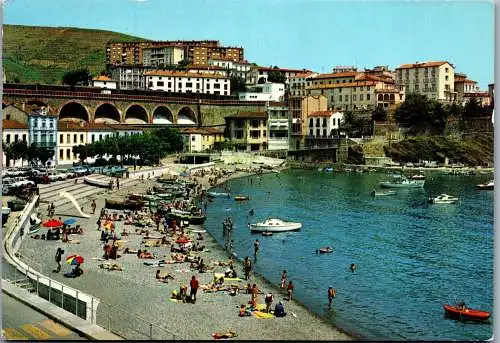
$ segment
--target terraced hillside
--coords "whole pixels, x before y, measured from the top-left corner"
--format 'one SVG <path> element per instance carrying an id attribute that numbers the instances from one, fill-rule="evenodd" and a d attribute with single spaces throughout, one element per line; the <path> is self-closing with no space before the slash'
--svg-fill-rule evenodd
<path id="1" fill-rule="evenodd" d="M 14 25 L 3 25 L 3 64 L 7 82 L 54 84 L 61 84 L 63 74 L 70 70 L 88 67 L 91 73 L 95 76 L 105 69 L 105 44 L 109 41 L 135 41 L 144 39 L 110 31 L 60 27 L 45 27 Z"/>

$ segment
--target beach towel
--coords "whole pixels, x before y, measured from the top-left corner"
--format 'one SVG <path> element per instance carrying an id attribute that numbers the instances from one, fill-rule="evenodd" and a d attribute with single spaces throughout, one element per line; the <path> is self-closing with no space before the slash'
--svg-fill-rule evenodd
<path id="1" fill-rule="evenodd" d="M 177 300 L 177 299 L 170 298 L 170 301 L 177 303 L 183 302 L 181 300 Z"/>
<path id="2" fill-rule="evenodd" d="M 188 273 L 192 271 L 189 269 L 179 269 L 175 270 L 177 272 Z"/>
<path id="3" fill-rule="evenodd" d="M 268 313 L 259 311 L 254 311 L 253 314 L 254 314 L 256 318 L 263 319 L 268 319 L 275 318 L 275 317 L 272 313 Z"/>
<path id="4" fill-rule="evenodd" d="M 103 269 L 110 271 L 123 271 L 123 268 L 119 265 L 115 263 L 104 263 L 99 265 L 100 268 Z"/>
<path id="5" fill-rule="evenodd" d="M 147 261 L 143 262 L 144 265 L 153 266 L 158 266 L 165 263 L 165 261 L 163 260 L 153 260 L 151 261 Z"/>

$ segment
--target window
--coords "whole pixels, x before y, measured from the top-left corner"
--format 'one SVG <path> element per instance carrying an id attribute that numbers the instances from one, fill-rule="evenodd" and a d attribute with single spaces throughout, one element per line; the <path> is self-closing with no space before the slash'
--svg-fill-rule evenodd
<path id="1" fill-rule="evenodd" d="M 38 142 L 38 135 L 36 134 L 34 134 L 34 142 Z"/>
<path id="2" fill-rule="evenodd" d="M 6 137 L 6 143 L 10 143 L 10 134 L 7 134 Z"/>
<path id="3" fill-rule="evenodd" d="M 64 158 L 64 153 L 63 149 L 60 149 L 59 152 L 59 159 L 63 160 Z"/>
<path id="4" fill-rule="evenodd" d="M 26 138 L 26 136 L 28 135 L 24 134 L 22 135 L 22 139 L 25 143 L 26 141 L 27 136 Z"/>
<path id="5" fill-rule="evenodd" d="M 206 86 L 207 90 L 211 89 L 210 88 L 210 83 L 207 83 Z"/>
<path id="6" fill-rule="evenodd" d="M 49 127 L 51 130 L 54 126 L 52 121 L 50 121 L 49 123 Z"/>
<path id="7" fill-rule="evenodd" d="M 14 142 L 17 142 L 18 140 L 18 134 L 14 134 Z"/>
<path id="8" fill-rule="evenodd" d="M 327 135 L 327 130 L 325 129 L 323 129 L 323 137 L 326 137 Z"/>
<path id="9" fill-rule="evenodd" d="M 309 132 L 309 135 L 312 136 L 313 134 L 313 129 L 311 128 Z"/>
<path id="10" fill-rule="evenodd" d="M 102 140 L 103 139 L 103 135 L 101 134 L 99 134 L 99 140 Z"/>
<path id="11" fill-rule="evenodd" d="M 193 136 L 195 135 L 191 136 L 191 140 L 194 141 L 195 141 L 195 136 Z"/>
<path id="12" fill-rule="evenodd" d="M 445 68 L 445 72 L 448 73 L 449 72 L 449 68 Z"/>
<path id="13" fill-rule="evenodd" d="M 235 138 L 238 139 L 242 139 L 243 137 L 243 131 L 235 131 Z"/>
<path id="14" fill-rule="evenodd" d="M 84 135 L 82 134 L 80 134 L 80 143 L 83 143 L 84 141 Z"/>
<path id="15" fill-rule="evenodd" d="M 73 143 L 75 143 L 76 145 L 77 141 L 77 134 L 74 134 L 73 139 Z"/>
<path id="16" fill-rule="evenodd" d="M 71 139 L 70 138 L 70 134 L 67 134 L 66 137 L 66 143 L 69 144 L 70 144 Z"/>
<path id="17" fill-rule="evenodd" d="M 446 82 L 447 81 L 448 81 L 449 78 L 447 74 L 445 77 Z"/>
<path id="18" fill-rule="evenodd" d="M 353 87 L 353 92 L 356 92 L 356 87 Z"/>
<path id="19" fill-rule="evenodd" d="M 64 138 L 63 134 L 60 134 L 59 137 L 59 142 L 60 144 L 64 143 L 63 136 Z"/>
<path id="20" fill-rule="evenodd" d="M 348 95 L 345 95 L 344 99 L 346 100 L 344 101 L 348 101 Z"/>
<path id="21" fill-rule="evenodd" d="M 151 81 L 149 81 L 148 85 L 149 87 L 153 87 L 153 82 Z"/>
<path id="22" fill-rule="evenodd" d="M 318 126 L 319 128 L 320 124 L 320 119 L 318 118 L 316 118 L 316 126 Z"/>
<path id="23" fill-rule="evenodd" d="M 313 127 L 313 118 L 310 118 L 309 122 L 309 126 L 312 127 Z"/>
<path id="24" fill-rule="evenodd" d="M 69 159 L 67 160 L 71 159 L 71 151 L 70 149 L 66 149 L 66 159 Z"/>
<path id="25" fill-rule="evenodd" d="M 320 129 L 316 129 L 316 136 L 318 136 L 319 138 L 320 134 Z"/>
<path id="26" fill-rule="evenodd" d="M 187 82 L 186 85 L 186 87 L 192 88 L 192 82 Z"/>
<path id="27" fill-rule="evenodd" d="M 339 100 L 341 103 L 342 99 L 342 95 L 339 95 Z"/>
<path id="28" fill-rule="evenodd" d="M 224 85 L 224 90 L 227 90 L 228 88 L 227 84 Z"/>
<path id="29" fill-rule="evenodd" d="M 157 87 L 163 87 L 164 86 L 164 82 L 162 81 L 157 81 L 157 85 L 156 83 Z"/>
<path id="30" fill-rule="evenodd" d="M 368 100 L 369 102 L 370 98 L 370 94 L 366 94 L 366 100 Z"/>
<path id="31" fill-rule="evenodd" d="M 95 136 L 93 133 L 91 137 L 91 142 L 94 143 L 95 141 Z"/>
<path id="32" fill-rule="evenodd" d="M 221 84 L 217 83 L 215 84 L 214 85 L 215 90 L 216 89 L 220 89 L 220 85 Z"/>
<path id="33" fill-rule="evenodd" d="M 353 102 L 354 101 L 356 101 L 356 95 L 352 95 Z"/>
<path id="34" fill-rule="evenodd" d="M 362 94 L 360 94 L 359 99 L 361 101 L 365 100 L 364 99 L 364 95 Z"/>

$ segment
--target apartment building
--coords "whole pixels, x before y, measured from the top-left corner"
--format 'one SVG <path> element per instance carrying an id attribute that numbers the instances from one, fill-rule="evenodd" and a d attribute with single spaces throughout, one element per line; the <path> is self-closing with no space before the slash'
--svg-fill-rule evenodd
<path id="1" fill-rule="evenodd" d="M 29 133 L 28 142 L 42 148 L 50 149 L 54 151 L 54 156 L 47 161 L 47 166 L 52 166 L 57 165 L 57 138 L 58 126 L 57 128 L 58 115 L 54 113 L 49 112 L 44 106 L 29 113 L 28 118 L 28 129 Z"/>
<path id="2" fill-rule="evenodd" d="M 284 101 L 285 89 L 285 85 L 281 83 L 265 83 L 246 87 L 248 92 L 242 92 L 238 94 L 239 100 L 242 101 L 273 101 L 277 102 Z"/>
<path id="3" fill-rule="evenodd" d="M 206 128 L 181 128 L 180 133 L 184 141 L 184 148 L 185 152 L 205 152 L 210 151 L 214 149 L 217 143 L 223 142 L 225 141 L 224 134 L 224 128 L 216 128 L 208 127 Z"/>
<path id="4" fill-rule="evenodd" d="M 138 89 L 146 89 L 145 76 L 144 77 L 145 72 L 150 71 L 155 69 L 152 67 L 136 66 L 128 65 L 120 65 L 112 68 L 112 79 L 117 82 L 118 89 L 127 89 L 131 90 Z"/>
<path id="5" fill-rule="evenodd" d="M 268 119 L 268 150 L 288 150 L 289 146 L 290 126 L 290 116 L 289 109 L 286 103 L 274 103 L 266 105 L 266 111 Z"/>
<path id="6" fill-rule="evenodd" d="M 149 61 L 151 61 L 151 55 L 159 54 L 152 59 L 159 59 L 163 53 L 166 58 L 167 52 L 161 49 L 174 47 L 183 50 L 183 59 L 191 60 L 193 64 L 207 64 L 209 59 L 226 58 L 235 61 L 244 61 L 244 49 L 240 47 L 221 47 L 219 41 L 214 40 L 192 41 L 187 41 L 179 40 L 177 41 L 156 41 L 134 42 L 124 42 L 108 43 L 106 46 L 106 64 L 111 66 L 124 65 L 143 65 L 145 57 Z M 145 53 L 144 49 L 152 49 Z M 176 60 L 179 55 L 175 51 Z"/>
<path id="7" fill-rule="evenodd" d="M 210 75 L 223 76 L 229 76 L 227 71 L 225 68 L 217 66 L 207 65 L 195 65 L 193 64 L 187 67 L 187 72 L 192 73 L 206 74 Z"/>
<path id="8" fill-rule="evenodd" d="M 267 149 L 267 116 L 266 112 L 240 112 L 240 113 L 230 116 L 225 117 L 227 131 L 231 142 L 235 143 L 235 146 L 238 151 L 259 151 Z"/>
<path id="9" fill-rule="evenodd" d="M 225 76 L 186 72 L 168 71 L 155 70 L 145 73 L 147 88 L 151 90 L 185 93 L 197 93 L 223 95 L 230 95 L 230 78 Z"/>
<path id="10" fill-rule="evenodd" d="M 309 95 L 307 96 L 290 96 L 288 100 L 288 104 L 291 120 L 291 125 L 289 145 L 289 150 L 302 150 L 305 146 L 305 137 L 308 133 L 307 121 L 309 114 L 319 111 L 324 111 L 328 110 L 328 101 L 326 97 L 322 95 L 315 96 Z"/>
<path id="11" fill-rule="evenodd" d="M 404 100 L 405 93 L 404 88 L 396 86 L 393 79 L 371 75 L 363 72 L 341 72 L 343 73 L 321 74 L 307 79 L 306 92 L 310 95 L 323 95 L 328 98 L 328 109 L 355 110 L 371 110 L 378 106 L 380 106 L 386 109 L 393 108 Z"/>
<path id="12" fill-rule="evenodd" d="M 73 146 L 84 145 L 88 143 L 88 124 L 83 122 L 79 123 L 68 121 L 58 121 L 58 149 L 57 153 L 58 159 L 58 165 L 72 164 L 79 161 L 78 157 L 79 156 L 73 153 Z"/>
<path id="13" fill-rule="evenodd" d="M 163 65 L 163 66 L 172 65 L 177 65 L 180 61 L 184 60 L 184 49 L 180 47 L 170 46 L 164 46 L 162 47 L 151 47 L 143 48 L 142 55 L 142 65 L 147 66 L 152 66 L 157 67 Z"/>
<path id="14" fill-rule="evenodd" d="M 428 62 L 400 65 L 396 70 L 396 85 L 405 87 L 407 93 L 417 93 L 425 95 L 429 98 L 445 103 L 453 102 L 457 100 L 457 93 L 454 88 L 455 80 L 455 69 L 453 65 L 446 61 L 437 61 L 435 62 Z"/>
<path id="15" fill-rule="evenodd" d="M 290 96 L 306 96 L 307 90 L 306 92 L 307 80 L 308 78 L 312 78 L 320 74 L 316 73 L 310 72 L 303 72 L 305 73 L 300 73 L 295 75 L 295 76 L 290 77 L 289 82 L 288 89 Z"/>
<path id="16" fill-rule="evenodd" d="M 247 76 L 250 70 L 251 66 L 247 61 L 234 61 L 230 59 L 226 59 L 220 58 L 216 59 L 213 58 L 208 61 L 209 65 L 218 67 L 226 70 L 228 76 L 235 77 L 239 77 L 247 81 Z"/>
<path id="17" fill-rule="evenodd" d="M 268 82 L 269 72 L 280 72 L 286 77 L 285 84 L 289 85 L 289 79 L 297 75 L 298 74 L 302 74 L 306 72 L 310 72 L 309 70 L 303 69 L 299 70 L 295 69 L 277 68 L 272 67 L 268 67 L 252 66 L 249 71 L 247 79 L 247 84 L 251 84 L 254 85 L 259 83 L 259 80 L 263 80 L 264 82 Z"/>
<path id="18" fill-rule="evenodd" d="M 17 141 L 25 141 L 29 147 L 29 139 L 28 124 L 16 120 L 8 119 L 2 119 L 2 136 L 3 142 L 7 144 L 11 144 Z M 20 159 L 18 160 L 9 160 L 9 167 L 14 167 L 21 166 L 23 161 Z M 3 160 L 2 158 L 2 166 L 7 168 L 7 160 L 5 154 L 2 149 Z"/>

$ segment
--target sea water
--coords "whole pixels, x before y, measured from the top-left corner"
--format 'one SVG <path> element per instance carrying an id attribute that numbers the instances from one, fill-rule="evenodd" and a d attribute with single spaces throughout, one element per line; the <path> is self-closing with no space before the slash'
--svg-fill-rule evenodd
<path id="1" fill-rule="evenodd" d="M 348 332 L 366 339 L 417 340 L 486 340 L 493 334 L 493 318 L 486 324 L 463 323 L 445 318 L 442 304 L 464 300 L 470 307 L 493 312 L 493 237 L 494 233 L 493 210 L 494 192 L 476 190 L 475 185 L 489 180 L 493 175 L 463 176 L 445 176 L 436 172 L 428 173 L 424 189 L 397 189 L 394 196 L 371 197 L 370 192 L 389 176 L 382 173 L 325 173 L 307 170 L 288 170 L 279 174 L 269 174 L 233 180 L 227 183 L 233 195 L 249 195 L 249 201 L 235 203 L 234 199 L 218 198 L 208 205 L 208 216 L 205 226 L 223 246 L 222 221 L 229 216 L 235 225 L 232 237 L 238 258 L 253 257 L 253 243 L 258 238 L 261 246 L 255 265 L 256 270 L 272 283 L 279 285 L 282 270 L 287 270 L 289 279 L 295 283 L 294 298 L 315 313 Z M 303 228 L 297 232 L 278 233 L 268 237 L 250 233 L 248 224 L 264 220 L 268 217 L 275 217 L 303 223 Z M 444 193 L 460 198 L 456 204 L 427 204 L 427 198 Z M 332 307 L 328 309 L 327 290 L 330 285 L 338 291 Z M 330 254 L 316 254 L 315 249 L 330 245 L 335 251 Z M 354 262 L 358 267 L 354 274 L 349 267 Z M 256 213 L 252 216 L 248 215 L 251 208 Z"/>

